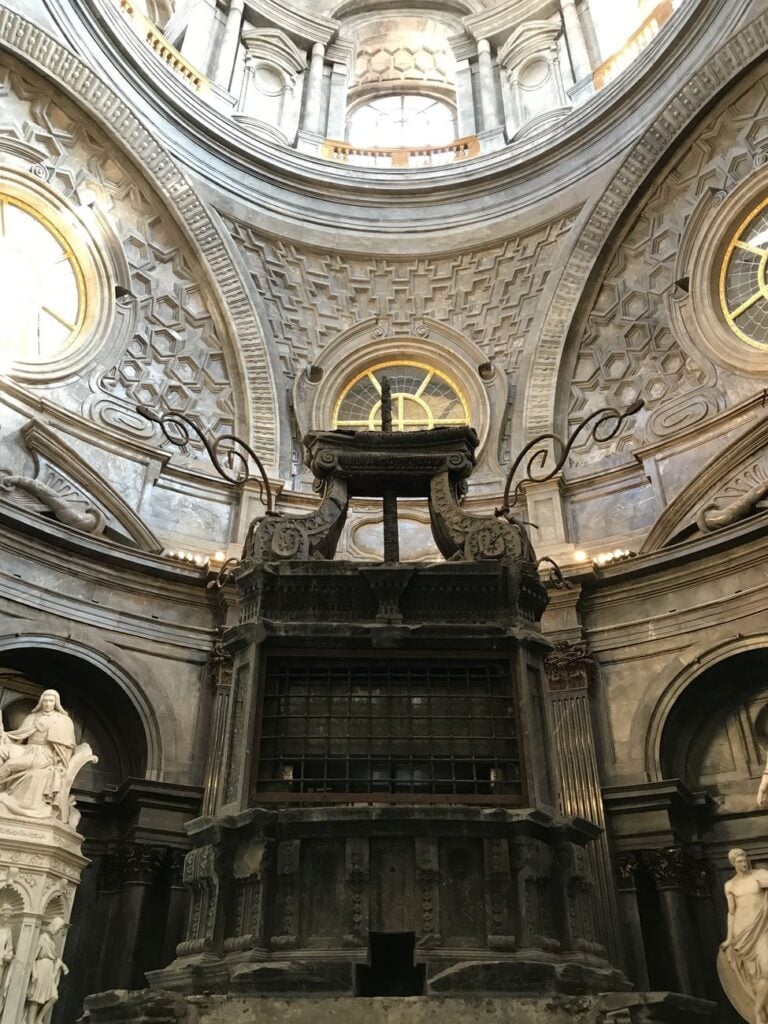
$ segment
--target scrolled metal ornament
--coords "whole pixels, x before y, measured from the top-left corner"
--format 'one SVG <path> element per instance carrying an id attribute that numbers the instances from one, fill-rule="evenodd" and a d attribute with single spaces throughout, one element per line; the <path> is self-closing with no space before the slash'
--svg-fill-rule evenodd
<path id="1" fill-rule="evenodd" d="M 580 422 L 565 442 L 557 435 L 553 433 L 541 434 L 528 443 L 519 453 L 508 473 L 501 507 L 495 510 L 496 517 L 506 516 L 519 501 L 523 484 L 527 482 L 541 483 L 551 479 L 562 469 L 577 439 L 589 428 L 592 438 L 601 444 L 615 437 L 625 420 L 639 411 L 644 405 L 644 401 L 639 399 L 623 410 L 612 407 L 605 407 L 595 411 Z M 549 447 L 536 447 L 547 441 L 553 442 L 556 455 L 555 465 L 542 475 L 535 475 L 536 470 L 542 471 L 549 457 Z M 510 491 L 515 474 L 526 458 L 534 448 L 533 454 L 526 460 L 524 476 L 518 480 L 510 503 Z M 611 424 L 605 432 L 600 431 L 607 424 Z"/>
<path id="2" fill-rule="evenodd" d="M 188 416 L 177 412 L 159 412 L 145 405 L 140 405 L 135 408 L 141 416 L 159 426 L 165 438 L 176 447 L 183 448 L 191 441 L 193 433 L 204 446 L 214 467 L 221 477 L 231 484 L 241 485 L 252 479 L 248 456 L 257 466 L 260 497 L 266 508 L 266 516 L 279 515 L 274 509 L 273 495 L 265 468 L 259 457 L 249 444 L 234 434 L 221 434 L 211 441 L 195 421 Z M 225 466 L 221 459 L 226 459 L 229 465 Z"/>

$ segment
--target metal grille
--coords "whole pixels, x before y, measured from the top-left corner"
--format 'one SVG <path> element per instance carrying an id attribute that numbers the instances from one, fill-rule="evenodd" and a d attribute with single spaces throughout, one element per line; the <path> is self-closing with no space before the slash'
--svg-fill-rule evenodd
<path id="1" fill-rule="evenodd" d="M 359 800 L 363 794 L 392 799 L 444 799 L 453 795 L 469 801 L 518 802 L 522 795 L 510 663 L 491 659 L 392 658 L 388 659 L 273 656 L 267 661 L 264 684 L 256 791 L 273 799 L 338 799 L 338 793 Z"/>

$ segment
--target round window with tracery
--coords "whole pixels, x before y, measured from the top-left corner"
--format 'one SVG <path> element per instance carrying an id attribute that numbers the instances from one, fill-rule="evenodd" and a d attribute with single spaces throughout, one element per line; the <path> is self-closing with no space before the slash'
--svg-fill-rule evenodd
<path id="1" fill-rule="evenodd" d="M 729 244 L 722 264 L 720 280 L 720 297 L 722 312 L 731 330 L 742 340 L 755 348 L 768 349 L 768 282 L 766 278 L 766 270 L 768 263 L 768 200 L 764 200 L 741 224 Z"/>
<path id="2" fill-rule="evenodd" d="M 468 405 L 458 386 L 444 374 L 433 367 L 416 362 L 389 362 L 370 367 L 350 381 L 339 398 L 334 413 L 334 427 L 373 430 L 381 430 L 381 381 L 385 376 L 390 380 L 393 429 L 400 431 L 429 429 L 437 426 L 466 425 L 470 421 Z"/>

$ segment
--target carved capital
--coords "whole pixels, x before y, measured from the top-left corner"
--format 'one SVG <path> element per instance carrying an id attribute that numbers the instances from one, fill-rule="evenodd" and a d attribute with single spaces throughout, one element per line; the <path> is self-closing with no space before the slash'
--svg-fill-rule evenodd
<path id="1" fill-rule="evenodd" d="M 616 860 L 616 866 L 617 886 L 620 891 L 634 891 L 636 888 L 636 876 L 637 872 L 640 867 L 640 862 L 636 854 L 631 853 L 620 855 Z"/>
<path id="2" fill-rule="evenodd" d="M 575 642 L 561 641 L 556 643 L 553 650 L 545 659 L 546 674 L 550 691 L 554 692 L 575 689 L 591 689 L 595 679 L 596 662 L 584 642 Z"/>
<path id="3" fill-rule="evenodd" d="M 151 885 L 154 881 L 158 872 L 165 866 L 168 856 L 168 850 L 164 847 L 157 847 L 141 843 L 125 843 L 120 850 L 120 868 L 123 885 L 137 884 L 142 885 Z"/>
<path id="4" fill-rule="evenodd" d="M 657 888 L 662 889 L 680 888 L 688 890 L 691 878 L 691 857 L 683 847 L 677 846 L 642 852 L 642 861 L 651 873 Z"/>

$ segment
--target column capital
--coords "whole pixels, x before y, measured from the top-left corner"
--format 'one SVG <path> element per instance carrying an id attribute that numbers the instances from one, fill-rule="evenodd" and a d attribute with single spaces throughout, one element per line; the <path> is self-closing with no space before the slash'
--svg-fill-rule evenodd
<path id="1" fill-rule="evenodd" d="M 546 673 L 550 692 L 580 689 L 590 690 L 595 680 L 596 663 L 585 642 L 558 641 L 545 660 Z"/>
<path id="2" fill-rule="evenodd" d="M 491 46 L 489 40 L 485 38 L 482 38 L 477 41 L 477 50 L 478 54 L 490 54 L 491 50 Z"/>
<path id="3" fill-rule="evenodd" d="M 322 42 L 317 42 L 312 45 L 311 51 L 311 57 L 314 58 L 316 57 L 323 58 L 325 54 L 325 46 Z"/>

